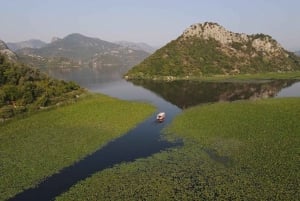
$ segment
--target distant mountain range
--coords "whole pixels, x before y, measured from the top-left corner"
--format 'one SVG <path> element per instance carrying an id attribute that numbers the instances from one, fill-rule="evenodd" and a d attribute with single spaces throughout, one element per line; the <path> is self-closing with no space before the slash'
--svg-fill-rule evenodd
<path id="1" fill-rule="evenodd" d="M 18 42 L 8 42 L 7 45 L 10 50 L 14 51 L 24 48 L 40 48 L 46 46 L 47 43 L 43 41 L 35 39 L 32 39 L 30 40 Z"/>
<path id="2" fill-rule="evenodd" d="M 28 40 L 19 42 L 8 42 L 6 43 L 9 49 L 13 51 L 16 51 L 20 49 L 27 48 L 41 48 L 47 45 L 47 43 L 43 41 L 36 39 L 32 39 Z M 149 53 L 153 53 L 157 48 L 149 45 L 145 43 L 141 42 L 135 43 L 137 42 L 123 41 L 116 41 L 112 43 L 114 43 L 120 45 L 124 47 L 127 47 L 134 50 L 141 50 Z M 61 39 L 57 37 L 53 37 L 51 41 L 51 43 Z"/>
<path id="3" fill-rule="evenodd" d="M 35 67 L 44 68 L 55 67 L 64 68 L 81 67 L 104 68 L 117 68 L 124 73 L 133 66 L 139 63 L 144 59 L 149 56 L 149 53 L 141 50 L 137 50 L 99 39 L 89 37 L 76 33 L 67 36 L 61 39 L 57 38 L 50 43 L 40 48 L 23 48 L 16 51 L 17 55 L 19 55 L 21 61 Z"/>
<path id="4" fill-rule="evenodd" d="M 130 48 L 136 50 L 142 50 L 149 53 L 152 53 L 157 49 L 159 48 L 156 48 L 145 43 L 139 42 L 141 43 L 137 43 L 125 41 L 115 41 L 114 43 L 121 45 L 121 46 Z"/>
<path id="5" fill-rule="evenodd" d="M 186 29 L 183 34 L 163 47 L 158 50 L 142 62 L 134 67 L 127 73 L 126 78 L 130 79 L 145 78 L 152 79 L 161 78 L 172 79 L 175 77 L 187 78 L 192 77 L 197 77 L 215 75 L 224 75 L 247 74 L 267 72 L 279 72 L 300 70 L 300 58 L 293 53 L 287 51 L 283 48 L 270 36 L 263 34 L 245 35 L 247 34 L 234 33 L 228 30 L 216 23 L 208 22 L 201 24 L 195 24 Z"/>

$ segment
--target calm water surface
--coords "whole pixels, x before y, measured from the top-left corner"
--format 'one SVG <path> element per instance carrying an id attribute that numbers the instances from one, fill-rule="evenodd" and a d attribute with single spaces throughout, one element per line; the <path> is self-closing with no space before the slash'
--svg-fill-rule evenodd
<path id="1" fill-rule="evenodd" d="M 281 90 L 279 92 L 276 96 L 277 97 L 299 97 L 300 95 L 300 81 L 298 82 L 297 82 L 293 84 L 292 85 L 292 86 L 284 88 Z"/>
<path id="2" fill-rule="evenodd" d="M 139 158 L 147 157 L 153 154 L 176 146 L 180 146 L 183 142 L 178 142 L 173 144 L 163 140 L 161 137 L 161 130 L 172 121 L 175 116 L 180 113 L 182 109 L 192 106 L 210 102 L 227 101 L 231 101 L 245 99 L 253 99 L 273 97 L 281 97 L 300 96 L 300 82 L 286 80 L 284 81 L 279 81 L 240 83 L 233 83 L 178 81 L 171 82 L 137 81 L 133 83 L 122 80 L 119 73 L 110 72 L 108 73 L 93 69 L 60 70 L 47 71 L 50 75 L 60 79 L 71 80 L 76 82 L 93 92 L 98 92 L 122 99 L 127 100 L 142 101 L 150 103 L 156 106 L 157 112 L 162 111 L 166 112 L 167 120 L 161 123 L 155 123 L 155 114 L 121 137 L 109 143 L 104 147 L 71 166 L 63 169 L 60 173 L 54 175 L 48 178 L 35 188 L 26 190 L 10 200 L 52 200 L 57 196 L 66 191 L 73 185 L 97 172 L 123 162 L 128 162 L 133 161 Z"/>

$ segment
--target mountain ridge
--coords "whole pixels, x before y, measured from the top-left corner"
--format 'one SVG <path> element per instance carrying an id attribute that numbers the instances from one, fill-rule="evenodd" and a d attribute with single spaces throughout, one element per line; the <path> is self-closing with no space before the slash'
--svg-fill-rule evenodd
<path id="1" fill-rule="evenodd" d="M 122 67 L 124 73 L 131 67 L 137 64 L 149 55 L 149 53 L 139 50 L 135 50 L 96 38 L 89 37 L 78 33 L 72 33 L 61 39 L 57 39 L 43 47 L 38 49 L 28 48 L 17 50 L 17 54 L 20 55 L 22 61 L 33 66 L 37 66 L 41 68 L 50 67 L 58 67 L 62 68 L 69 67 L 91 67 L 95 68 Z"/>
<path id="2" fill-rule="evenodd" d="M 155 52 L 155 51 L 157 48 L 150 45 L 146 43 L 142 42 L 138 42 L 122 41 L 115 41 L 113 42 L 122 46 L 130 48 L 136 50 L 142 50 L 146 52 L 151 53 Z"/>
<path id="3" fill-rule="evenodd" d="M 29 39 L 29 40 L 17 42 L 8 42 L 6 43 L 9 49 L 13 50 L 11 51 L 16 51 L 23 48 L 39 48 L 44 47 L 47 43 L 41 40 L 37 39 Z"/>

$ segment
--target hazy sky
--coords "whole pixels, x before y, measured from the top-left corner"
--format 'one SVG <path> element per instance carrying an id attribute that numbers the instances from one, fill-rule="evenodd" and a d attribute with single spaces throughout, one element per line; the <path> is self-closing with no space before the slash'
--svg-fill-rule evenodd
<path id="1" fill-rule="evenodd" d="M 269 34 L 282 45 L 289 50 L 300 50 L 300 0 L 0 0 L 0 39 L 6 42 L 14 42 L 26 40 L 34 38 L 49 42 L 54 35 L 61 38 L 71 33 L 79 33 L 109 41 L 124 40 L 136 42 L 145 42 L 151 45 L 158 46 L 164 45 L 171 40 L 177 38 L 186 28 L 195 23 L 202 23 L 207 21 L 216 22 L 223 26 L 227 29 L 236 32 L 249 34 L 260 33 Z"/>

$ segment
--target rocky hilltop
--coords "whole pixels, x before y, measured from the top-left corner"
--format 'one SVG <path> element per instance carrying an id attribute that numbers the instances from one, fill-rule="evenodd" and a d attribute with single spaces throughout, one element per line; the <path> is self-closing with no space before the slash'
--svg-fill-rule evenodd
<path id="1" fill-rule="evenodd" d="M 281 56 L 288 57 L 288 55 L 284 49 L 270 36 L 262 34 L 251 35 L 247 35 L 242 33 L 234 33 L 225 29 L 225 28 L 221 26 L 216 23 L 205 23 L 203 24 L 194 24 L 184 31 L 183 35 L 183 40 L 187 40 L 188 38 L 193 37 L 201 38 L 206 40 L 213 39 L 219 42 L 224 49 L 223 51 L 226 49 L 233 51 L 236 50 L 236 51 L 232 53 L 237 53 L 238 48 L 234 48 L 234 45 L 243 44 L 242 49 L 247 50 L 249 46 L 254 49 L 252 56 L 253 57 L 257 56 L 257 52 L 262 52 L 266 55 L 273 56 Z"/>
<path id="2" fill-rule="evenodd" d="M 7 57 L 8 60 L 11 61 L 16 62 L 18 58 L 17 59 L 17 55 L 14 52 L 10 50 L 4 41 L 0 40 L 0 54 L 1 54 Z"/>
<path id="3" fill-rule="evenodd" d="M 294 54 L 285 50 L 280 44 L 269 35 L 261 34 L 248 35 L 243 33 L 235 33 L 228 30 L 216 23 L 206 22 L 205 23 L 192 25 L 183 32 L 183 34 L 160 49 L 141 63 L 130 70 L 126 75 L 127 78 L 154 78 L 164 76 L 171 77 L 194 77 L 216 75 L 227 75 L 256 73 L 269 72 L 280 72 L 300 70 L 300 59 Z"/>

